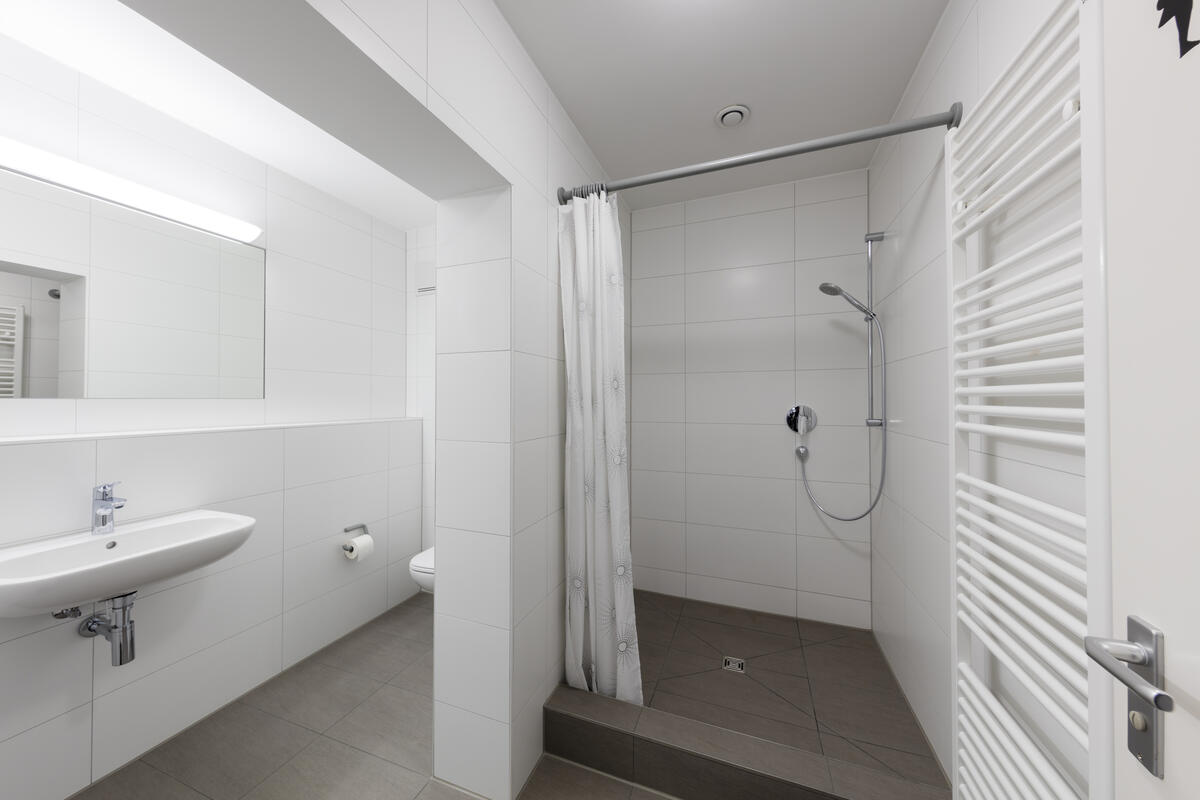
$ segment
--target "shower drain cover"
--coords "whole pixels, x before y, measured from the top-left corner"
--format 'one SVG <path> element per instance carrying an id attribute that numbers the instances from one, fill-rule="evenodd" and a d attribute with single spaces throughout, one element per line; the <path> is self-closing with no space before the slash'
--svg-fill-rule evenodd
<path id="1" fill-rule="evenodd" d="M 723 660 L 723 669 L 738 673 L 745 673 L 745 663 L 744 659 L 727 656 Z"/>

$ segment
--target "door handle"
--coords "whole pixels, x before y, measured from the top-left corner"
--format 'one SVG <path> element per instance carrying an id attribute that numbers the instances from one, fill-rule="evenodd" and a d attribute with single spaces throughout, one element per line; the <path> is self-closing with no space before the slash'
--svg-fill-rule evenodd
<path id="1" fill-rule="evenodd" d="M 1172 696 L 1133 671 L 1127 664 L 1135 664 L 1141 666 L 1151 666 L 1154 660 L 1151 651 L 1144 646 L 1134 642 L 1089 636 L 1085 640 L 1085 650 L 1088 656 L 1125 685 L 1134 693 L 1156 708 L 1165 711 L 1173 711 L 1174 701 Z"/>
<path id="2" fill-rule="evenodd" d="M 1174 709 L 1174 698 L 1161 688 L 1164 683 L 1164 633 L 1135 615 L 1126 619 L 1128 641 L 1089 636 L 1084 639 L 1085 650 L 1088 656 L 1128 688 L 1127 741 L 1128 749 L 1145 768 L 1157 777 L 1163 778 L 1163 757 L 1164 713 Z"/>

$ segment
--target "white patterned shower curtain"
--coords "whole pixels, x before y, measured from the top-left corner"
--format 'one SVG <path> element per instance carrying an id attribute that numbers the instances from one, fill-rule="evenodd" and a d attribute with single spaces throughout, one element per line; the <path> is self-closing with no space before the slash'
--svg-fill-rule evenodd
<path id="1" fill-rule="evenodd" d="M 567 375 L 565 472 L 566 598 L 565 666 L 569 685 L 641 705 L 642 689 L 634 606 L 631 555 L 624 335 L 624 285 L 620 232 L 615 200 L 600 191 L 559 208 L 559 255 Z"/>

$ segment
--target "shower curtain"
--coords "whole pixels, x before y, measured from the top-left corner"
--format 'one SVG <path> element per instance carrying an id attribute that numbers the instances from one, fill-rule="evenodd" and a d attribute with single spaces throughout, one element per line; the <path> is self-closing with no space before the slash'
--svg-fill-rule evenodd
<path id="1" fill-rule="evenodd" d="M 643 702 L 634 607 L 631 552 L 624 340 L 624 283 L 619 225 L 615 201 L 600 191 L 559 208 L 559 255 L 567 377 L 565 462 L 566 606 L 565 667 L 569 685 L 636 704 Z"/>

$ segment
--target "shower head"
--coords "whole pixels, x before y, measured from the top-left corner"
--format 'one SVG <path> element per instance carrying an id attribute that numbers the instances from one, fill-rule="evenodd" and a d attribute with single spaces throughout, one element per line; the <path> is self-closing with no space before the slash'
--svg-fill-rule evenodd
<path id="1" fill-rule="evenodd" d="M 874 313 L 864 304 L 852 295 L 836 284 L 826 282 L 819 285 L 820 291 L 828 295 L 835 296 L 841 296 L 856 309 L 869 317 L 873 317 Z"/>

